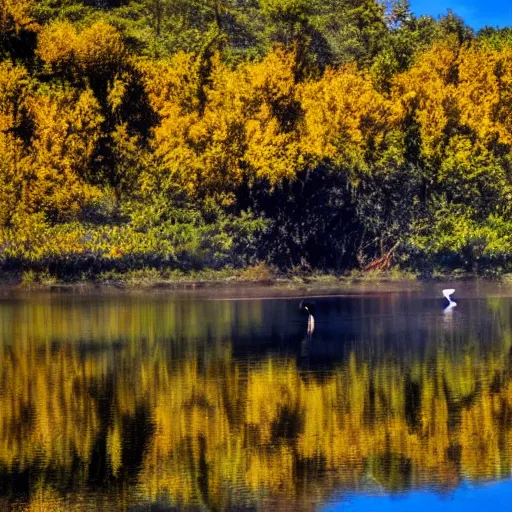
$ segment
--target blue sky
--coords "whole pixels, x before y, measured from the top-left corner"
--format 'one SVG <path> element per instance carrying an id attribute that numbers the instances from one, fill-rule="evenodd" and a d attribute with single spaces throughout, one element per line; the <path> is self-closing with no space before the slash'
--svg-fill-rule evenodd
<path id="1" fill-rule="evenodd" d="M 463 18 L 467 24 L 477 30 L 486 25 L 503 27 L 504 26 L 512 26 L 512 4 L 511 0 L 410 0 L 411 8 L 414 13 L 418 16 L 422 14 L 429 14 L 435 17 L 440 14 L 444 14 L 447 9 L 451 9 Z"/>

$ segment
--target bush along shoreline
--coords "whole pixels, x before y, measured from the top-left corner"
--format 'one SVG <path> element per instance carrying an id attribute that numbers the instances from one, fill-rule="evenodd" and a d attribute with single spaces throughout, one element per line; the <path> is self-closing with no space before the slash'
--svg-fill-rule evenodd
<path id="1" fill-rule="evenodd" d="M 453 275 L 499 276 L 512 271 L 512 30 L 485 28 L 476 33 L 451 11 L 438 18 L 413 16 L 407 1 L 350 0 L 326 3 L 301 0 L 261 0 L 249 6 L 237 0 L 193 3 L 189 0 L 20 1 L 0 7 L 3 21 L 0 36 L 0 272 L 17 282 L 76 282 L 93 280 L 126 282 L 141 280 L 171 281 L 214 279 L 267 281 L 282 277 L 345 276 L 355 271 L 375 277 L 403 273 L 426 277 Z"/>

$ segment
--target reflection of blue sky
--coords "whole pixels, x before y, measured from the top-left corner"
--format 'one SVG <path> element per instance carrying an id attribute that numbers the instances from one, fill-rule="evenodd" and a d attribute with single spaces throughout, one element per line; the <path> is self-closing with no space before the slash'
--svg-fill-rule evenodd
<path id="1" fill-rule="evenodd" d="M 334 501 L 321 508 L 322 512 L 412 512 L 420 512 L 424 511 L 433 512 L 454 512 L 458 511 L 475 512 L 498 510 L 511 510 L 512 481 L 497 482 L 477 485 L 464 485 L 452 492 L 444 494 L 428 491 L 413 491 L 402 495 L 384 496 L 380 495 L 366 496 L 353 496 Z"/>
<path id="2" fill-rule="evenodd" d="M 411 8 L 414 13 L 418 16 L 422 14 L 429 14 L 436 17 L 440 14 L 445 14 L 447 9 L 451 9 L 457 14 L 463 18 L 467 24 L 478 30 L 486 25 L 503 27 L 512 25 L 512 2 L 509 0 L 410 0 Z"/>

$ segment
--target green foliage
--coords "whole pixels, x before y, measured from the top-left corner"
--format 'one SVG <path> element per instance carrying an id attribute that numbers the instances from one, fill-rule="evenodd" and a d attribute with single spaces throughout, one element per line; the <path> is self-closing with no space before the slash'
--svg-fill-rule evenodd
<path id="1" fill-rule="evenodd" d="M 19 219 L 14 227 L 0 231 L 1 263 L 8 266 L 43 269 L 49 267 L 57 274 L 75 276 L 85 271 L 101 272 L 110 269 L 128 270 L 149 266 L 189 270 L 205 268 L 240 267 L 252 262 L 246 255 L 253 253 L 258 234 L 265 226 L 264 222 L 245 211 L 235 217 L 218 210 L 214 218 L 205 219 L 204 214 L 192 207 L 173 208 L 163 201 L 157 201 L 151 204 L 125 203 L 121 213 L 123 221 L 116 224 L 94 224 L 84 221 L 52 225 L 45 220 L 43 214 L 36 214 Z"/>
<path id="2" fill-rule="evenodd" d="M 473 219 L 474 215 L 470 208 L 461 206 L 449 206 L 445 201 L 439 200 L 433 218 L 428 222 L 416 221 L 415 232 L 410 238 L 411 252 L 416 254 L 419 259 L 434 264 L 456 267 L 461 267 L 469 271 L 478 271 L 487 268 L 510 272 L 512 261 L 512 221 L 499 216 L 491 215 L 482 222 L 478 222 Z"/>

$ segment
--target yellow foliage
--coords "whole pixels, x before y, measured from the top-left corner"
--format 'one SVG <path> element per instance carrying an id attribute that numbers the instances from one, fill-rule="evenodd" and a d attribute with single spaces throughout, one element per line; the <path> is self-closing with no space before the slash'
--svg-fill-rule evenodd
<path id="1" fill-rule="evenodd" d="M 112 70 L 119 68 L 125 57 L 125 48 L 120 33 L 111 25 L 102 21 L 99 21 L 81 31 L 76 41 L 74 50 L 79 68 L 88 73 L 103 73 L 105 69 Z"/>
<path id="2" fill-rule="evenodd" d="M 136 65 L 143 75 L 144 85 L 152 107 L 162 117 L 166 116 L 166 106 L 179 104 L 185 113 L 197 109 L 198 105 L 197 93 L 199 80 L 197 61 L 193 54 L 178 52 L 168 61 L 161 60 L 151 61 L 142 59 L 137 61 Z"/>
<path id="3" fill-rule="evenodd" d="M 357 71 L 354 65 L 336 70 L 328 70 L 320 80 L 307 83 L 301 88 L 301 102 L 304 113 L 301 142 L 301 150 L 319 160 L 327 158 L 339 166 L 366 171 L 383 156 L 390 143 L 389 135 L 398 129 L 400 119 L 400 110 L 389 100 L 374 89 L 368 76 Z"/>
<path id="4" fill-rule="evenodd" d="M 116 183 L 113 183 L 118 198 L 121 194 L 130 194 L 137 184 L 140 168 L 144 163 L 144 159 L 139 136 L 130 134 L 126 123 L 116 125 L 111 135 L 113 144 L 114 156 L 114 164 L 116 168 Z"/>
<path id="5" fill-rule="evenodd" d="M 284 178 L 294 178 L 297 172 L 303 166 L 303 159 L 299 151 L 298 136 L 295 125 L 298 117 L 300 108 L 297 97 L 294 70 L 296 65 L 294 54 L 279 50 L 275 50 L 267 55 L 265 59 L 260 63 L 248 66 L 247 71 L 250 87 L 248 94 L 248 119 L 246 125 L 247 150 L 243 158 L 253 170 L 258 178 L 266 179 L 272 184 L 280 183 Z"/>
<path id="6" fill-rule="evenodd" d="M 368 74 L 351 65 L 325 71 L 322 76 L 299 83 L 298 47 L 294 53 L 275 48 L 259 61 L 247 61 L 231 66 L 209 50 L 196 55 L 180 52 L 165 61 L 129 57 L 120 32 L 102 20 L 79 30 L 67 21 L 53 21 L 40 32 L 36 52 L 49 69 L 60 72 L 62 92 L 45 83 L 35 93 L 35 83 L 23 68 L 0 62 L 0 225 L 9 228 L 14 213 L 27 216 L 42 211 L 50 223 L 76 216 L 80 209 L 98 195 L 112 193 L 117 204 L 141 191 L 142 201 L 156 194 L 214 203 L 221 208 L 231 204 L 242 186 L 263 182 L 271 188 L 318 169 L 344 172 L 353 186 L 364 179 L 378 195 L 394 186 L 403 171 L 414 203 L 397 225 L 394 219 L 396 200 L 370 214 L 390 227 L 382 230 L 381 251 L 402 221 L 413 227 L 412 217 L 439 191 L 456 204 L 470 204 L 483 215 L 505 215 L 512 195 L 508 171 L 512 146 L 512 49 L 505 45 L 500 51 L 477 42 L 463 46 L 448 39 L 418 56 L 411 68 L 393 79 L 390 93 L 379 93 Z M 112 242 L 112 247 L 102 247 L 100 253 L 114 259 L 124 257 L 141 242 L 137 231 L 130 242 Z M 294 10 L 298 4 L 291 3 L 285 8 Z M 376 246 L 377 240 L 360 245 Z M 4 10 L 15 8 L 4 2 Z M 102 191 L 91 184 L 102 183 Z"/>
<path id="7" fill-rule="evenodd" d="M 458 60 L 458 79 L 457 98 L 461 116 L 461 123 L 471 128 L 482 143 L 489 147 L 498 143 L 512 146 L 512 122 L 511 118 L 512 82 L 512 48 L 508 45 L 501 51 L 474 46 L 461 49 Z"/>
<path id="8" fill-rule="evenodd" d="M 38 39 L 37 54 L 49 65 L 55 70 L 65 70 L 69 67 L 76 66 L 78 72 L 89 74 L 100 74 L 106 71 L 113 72 L 119 69 L 126 55 L 125 48 L 120 33 L 112 26 L 102 21 L 97 22 L 77 33 L 74 25 L 67 21 L 56 21 L 44 27 Z"/>
<path id="9" fill-rule="evenodd" d="M 15 133 L 23 121 L 23 114 L 28 105 L 28 76 L 25 68 L 13 66 L 9 63 L 3 61 L 0 65 L 0 226 L 4 226 L 20 203 L 24 183 L 29 167 L 29 159 L 25 150 L 24 143 Z"/>
<path id="10" fill-rule="evenodd" d="M 29 78 L 26 70 L 23 67 L 15 66 L 5 61 L 0 63 L 0 132 L 6 134 L 19 124 L 20 120 L 19 116 L 24 108 L 27 97 L 27 90 Z"/>
<path id="11" fill-rule="evenodd" d="M 146 88 L 153 107 L 161 117 L 161 121 L 154 131 L 153 145 L 158 162 L 157 168 L 142 175 L 142 188 L 149 191 L 161 186 L 186 191 L 189 195 L 199 194 L 228 193 L 236 188 L 244 179 L 263 178 L 274 184 L 286 177 L 293 178 L 301 162 L 298 152 L 297 135 L 293 131 L 293 108 L 297 108 L 294 92 L 293 57 L 282 52 L 275 52 L 259 63 L 242 65 L 233 70 L 224 65 L 218 56 L 213 57 L 209 84 L 206 90 L 206 103 L 201 112 L 197 93 L 201 85 L 197 61 L 187 54 L 177 54 L 170 63 L 160 62 L 153 66 L 144 62 L 140 64 L 146 75 Z"/>
<path id="12" fill-rule="evenodd" d="M 477 201 L 488 202 L 488 198 L 505 197 L 511 193 L 503 157 L 512 148 L 512 130 L 510 105 L 512 98 L 512 51 L 508 45 L 501 51 L 475 43 L 460 47 L 449 42 L 433 46 L 431 50 L 421 55 L 410 70 L 395 78 L 393 96 L 395 102 L 401 103 L 408 119 L 413 118 L 418 125 L 421 139 L 421 155 L 430 170 L 432 182 L 440 184 L 466 204 L 478 205 Z"/>
<path id="13" fill-rule="evenodd" d="M 22 142 L 15 137 L 9 134 L 0 133 L 0 228 L 9 223 L 12 215 L 20 205 L 26 172 L 30 164 L 30 159 L 26 156 Z"/>
<path id="14" fill-rule="evenodd" d="M 64 230 L 56 236 L 51 231 L 50 226 L 45 218 L 45 212 L 28 213 L 29 208 L 23 204 L 16 204 L 10 215 L 10 229 L 0 231 L 6 252 L 12 256 L 34 260 L 43 259 L 49 255 L 60 256 L 83 253 L 87 248 L 83 243 L 84 229 L 78 229 Z"/>
<path id="15" fill-rule="evenodd" d="M 23 199 L 29 210 L 36 211 L 41 210 L 64 216 L 76 213 L 84 203 L 98 194 L 97 190 L 87 184 L 84 179 L 89 171 L 92 156 L 102 120 L 98 104 L 91 91 L 87 90 L 79 94 L 70 91 L 49 95 L 38 95 L 30 101 L 35 127 L 35 134 L 31 151 L 32 160 L 31 178 L 26 185 Z"/>
<path id="16" fill-rule="evenodd" d="M 443 155 L 443 146 L 448 126 L 456 121 L 457 112 L 456 105 L 456 88 L 453 82 L 453 76 L 457 59 L 457 49 L 451 44 L 437 44 L 430 50 L 421 55 L 413 67 L 408 71 L 396 77 L 394 91 L 395 101 L 401 102 L 405 111 L 413 114 L 420 127 L 422 155 L 430 161 L 439 161 Z"/>
<path id="17" fill-rule="evenodd" d="M 251 89 L 252 97 L 255 101 L 255 106 L 261 103 L 272 105 L 276 114 L 280 110 L 296 101 L 295 94 L 295 82 L 294 71 L 296 64 L 294 54 L 280 49 L 276 49 L 271 52 L 259 63 L 251 64 L 247 65 L 247 71 L 250 77 Z"/>
<path id="18" fill-rule="evenodd" d="M 21 30 L 37 30 L 38 26 L 37 25 L 31 16 L 31 12 L 34 2 L 33 0 L 0 0 L 0 35 L 5 36 L 11 33 L 17 33 Z"/>
<path id="19" fill-rule="evenodd" d="M 44 27 L 41 31 L 38 38 L 38 43 L 36 52 L 43 61 L 54 69 L 62 71 L 69 67 L 74 62 L 74 54 L 77 43 L 78 36 L 74 25 L 67 21 L 56 21 Z"/>
<path id="20" fill-rule="evenodd" d="M 125 97 L 127 86 L 127 82 L 122 77 L 116 76 L 112 85 L 109 89 L 108 94 L 108 102 L 110 107 L 113 112 L 119 111 L 123 103 Z"/>
<path id="21" fill-rule="evenodd" d="M 109 460 L 112 472 L 114 476 L 116 476 L 122 463 L 122 456 L 121 435 L 119 425 L 115 425 L 114 427 L 109 430 L 107 437 L 107 452 L 109 456 Z"/>

